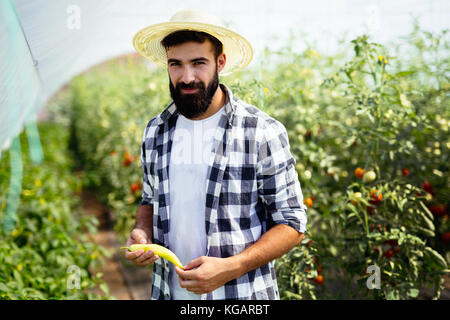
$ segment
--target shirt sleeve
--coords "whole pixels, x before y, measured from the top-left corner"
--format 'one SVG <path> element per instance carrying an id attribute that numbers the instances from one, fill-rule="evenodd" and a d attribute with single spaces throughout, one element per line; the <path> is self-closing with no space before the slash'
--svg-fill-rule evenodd
<path id="1" fill-rule="evenodd" d="M 258 195 L 266 206 L 271 224 L 285 224 L 302 233 L 306 232 L 307 217 L 306 214 L 306 207 L 303 203 L 303 197 L 302 192 L 295 167 L 295 159 L 290 152 L 290 147 L 287 132 L 283 124 L 276 120 L 273 120 L 263 131 L 263 138 L 260 145 L 258 153 L 257 176 Z"/>
<path id="2" fill-rule="evenodd" d="M 140 155 L 141 163 L 143 170 L 143 189 L 142 196 L 141 205 L 153 205 L 154 192 L 154 180 L 152 176 L 148 171 L 148 166 L 146 165 L 147 161 L 146 156 L 146 133 L 148 128 L 146 129 L 143 136 Z"/>

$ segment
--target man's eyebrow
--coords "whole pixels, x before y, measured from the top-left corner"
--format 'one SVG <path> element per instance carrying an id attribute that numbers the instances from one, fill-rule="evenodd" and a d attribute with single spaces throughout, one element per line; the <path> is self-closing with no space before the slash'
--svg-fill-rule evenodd
<path id="1" fill-rule="evenodd" d="M 191 59 L 190 62 L 204 61 L 208 61 L 210 60 L 204 57 L 199 57 L 197 58 Z M 172 63 L 172 62 L 176 63 L 180 63 L 182 61 L 177 59 L 172 58 L 170 59 L 168 59 L 168 63 Z"/>
<path id="2" fill-rule="evenodd" d="M 200 57 L 198 58 L 197 58 L 190 60 L 190 62 L 203 61 L 208 61 L 210 60 L 204 57 Z"/>

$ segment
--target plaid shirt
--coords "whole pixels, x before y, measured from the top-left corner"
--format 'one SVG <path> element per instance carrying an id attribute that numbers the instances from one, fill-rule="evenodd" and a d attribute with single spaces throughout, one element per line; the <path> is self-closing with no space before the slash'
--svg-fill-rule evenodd
<path id="1" fill-rule="evenodd" d="M 291 154 L 286 129 L 282 124 L 254 106 L 247 104 L 234 96 L 226 86 L 220 85 L 227 94 L 224 114 L 220 118 L 218 127 L 215 133 L 211 159 L 205 184 L 206 191 L 205 210 L 207 245 L 206 251 L 208 256 L 225 257 L 236 255 L 254 243 L 272 226 L 278 224 L 285 224 L 301 232 L 306 232 L 307 218 L 302 193 L 295 166 L 295 160 Z M 172 101 L 163 112 L 150 120 L 144 132 L 141 150 L 141 160 L 143 168 L 143 191 L 141 204 L 153 205 L 154 212 L 153 223 L 153 242 L 168 247 L 169 221 L 170 217 L 169 198 L 169 162 L 173 136 L 178 116 L 176 107 Z M 241 277 L 228 282 L 222 287 L 210 293 L 202 295 L 201 299 L 279 299 L 279 295 L 273 261 L 247 273 Z M 152 299 L 170 299 L 169 278 L 169 266 L 167 261 L 159 259 L 153 264 L 152 289 Z"/>

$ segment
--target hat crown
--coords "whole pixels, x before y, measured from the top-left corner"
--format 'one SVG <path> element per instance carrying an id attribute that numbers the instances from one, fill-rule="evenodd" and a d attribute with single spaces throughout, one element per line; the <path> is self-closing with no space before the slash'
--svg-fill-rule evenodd
<path id="1" fill-rule="evenodd" d="M 202 23 L 220 26 L 224 26 L 220 18 L 212 14 L 200 11 L 192 10 L 184 10 L 176 13 L 171 17 L 170 22 L 191 22 Z"/>

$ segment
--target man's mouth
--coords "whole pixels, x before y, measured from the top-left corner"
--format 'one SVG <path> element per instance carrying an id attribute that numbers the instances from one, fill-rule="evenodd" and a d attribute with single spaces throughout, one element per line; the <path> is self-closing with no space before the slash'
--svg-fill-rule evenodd
<path id="1" fill-rule="evenodd" d="M 182 93 L 193 93 L 199 90 L 197 89 L 199 88 L 189 88 L 187 89 L 181 89 Z"/>

